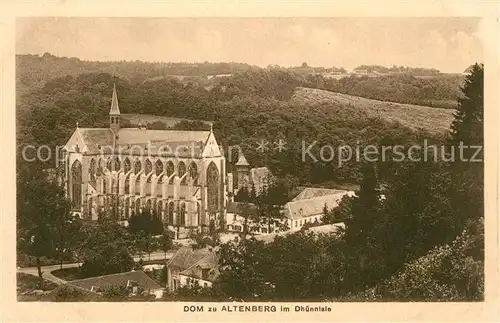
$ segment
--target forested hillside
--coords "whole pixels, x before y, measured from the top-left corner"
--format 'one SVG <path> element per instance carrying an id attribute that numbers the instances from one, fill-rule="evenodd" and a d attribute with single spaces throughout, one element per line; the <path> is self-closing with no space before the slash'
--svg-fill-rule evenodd
<path id="1" fill-rule="evenodd" d="M 414 117 L 405 121 L 393 115 L 405 116 L 407 111 L 397 105 L 381 102 L 378 109 L 370 110 L 349 102 L 321 98 L 322 93 L 336 93 L 322 91 L 310 93 L 307 102 L 296 99 L 303 93 L 302 86 L 386 100 L 403 101 L 414 101 L 429 100 L 456 99 L 456 83 L 448 78 L 418 79 L 411 76 L 391 76 L 376 78 L 350 77 L 334 80 L 275 67 L 263 69 L 237 63 L 174 64 L 133 62 L 86 62 L 71 58 L 60 58 L 47 54 L 41 57 L 34 55 L 21 55 L 17 57 L 17 82 L 18 143 L 63 145 L 74 129 L 77 121 L 81 127 L 102 127 L 107 125 L 113 82 L 116 82 L 121 112 L 130 115 L 144 114 L 173 118 L 213 121 L 216 134 L 223 146 L 240 145 L 251 163 L 256 166 L 268 164 L 276 174 L 291 176 L 303 184 L 319 184 L 327 182 L 356 182 L 358 178 L 355 162 L 338 165 L 301 159 L 303 146 L 317 143 L 311 151 L 317 155 L 322 143 L 337 147 L 341 145 L 394 144 L 411 144 L 426 138 L 436 141 L 446 132 L 450 120 L 448 114 L 423 108 L 413 112 Z M 152 126 L 158 129 L 170 126 L 186 129 L 204 127 L 202 123 L 163 124 L 159 121 Z M 287 141 L 287 150 L 280 152 L 273 149 L 272 144 L 278 138 Z M 265 154 L 255 150 L 259 140 L 267 140 L 270 144 Z M 184 80 L 168 76 L 175 73 L 199 78 Z M 225 77 L 202 78 L 210 73 L 233 74 Z M 414 92 L 413 88 L 422 88 L 421 92 Z M 384 113 L 384 109 L 390 109 L 392 114 Z M 409 90 L 401 90 L 410 85 Z"/>
<path id="2" fill-rule="evenodd" d="M 347 111 L 343 105 L 335 102 L 312 104 L 305 110 L 302 104 L 257 95 L 246 89 L 237 94 L 233 92 L 230 99 L 227 93 L 184 85 L 176 81 L 164 80 L 134 86 L 124 79 L 117 79 L 116 84 L 122 114 L 145 114 L 214 121 L 214 130 L 219 141 L 226 147 L 230 145 L 241 145 L 250 163 L 256 166 L 267 164 L 278 174 L 295 176 L 302 184 L 330 181 L 341 182 L 357 180 L 355 160 L 339 167 L 335 164 L 301 160 L 303 143 L 307 146 L 317 141 L 312 153 L 318 154 L 322 143 L 334 146 L 378 144 L 383 142 L 405 144 L 418 141 L 424 134 L 368 114 L 364 111 Z M 74 130 L 77 121 L 81 127 L 107 127 L 113 78 L 111 74 L 83 74 L 76 77 L 68 76 L 49 81 L 40 89 L 20 97 L 18 101 L 18 139 L 20 144 L 30 143 L 53 146 L 64 144 Z M 287 150 L 280 152 L 270 149 L 264 153 L 256 151 L 257 141 L 266 140 L 272 144 L 279 137 L 287 141 Z M 238 91 L 236 85 L 233 90 Z"/>
<path id="3" fill-rule="evenodd" d="M 23 93 L 29 89 L 42 87 L 48 80 L 69 75 L 76 76 L 83 73 L 106 73 L 115 75 L 134 84 L 162 80 L 177 80 L 184 84 L 190 84 L 203 87 L 208 89 L 219 86 L 252 92 L 263 91 L 268 95 L 284 98 L 289 91 L 284 89 L 274 93 L 275 87 L 268 87 L 269 74 L 277 74 L 281 85 L 310 87 L 385 101 L 450 108 L 455 108 L 460 83 L 464 80 L 462 75 L 440 74 L 435 70 L 404 67 L 360 66 L 376 71 L 397 73 L 378 77 L 358 76 L 343 77 L 339 80 L 325 77 L 324 73 L 335 72 L 346 73 L 345 69 L 303 66 L 286 68 L 278 66 L 269 66 L 265 69 L 243 63 L 171 63 L 159 62 L 153 63 L 138 61 L 104 62 L 82 61 L 77 58 L 57 57 L 45 52 L 44 56 L 32 55 L 16 55 L 17 89 Z"/>

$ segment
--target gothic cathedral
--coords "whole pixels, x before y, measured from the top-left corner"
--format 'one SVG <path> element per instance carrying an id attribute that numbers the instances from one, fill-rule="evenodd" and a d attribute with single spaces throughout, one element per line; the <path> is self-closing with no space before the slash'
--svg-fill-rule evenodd
<path id="1" fill-rule="evenodd" d="M 226 207 L 226 178 L 225 161 L 212 130 L 205 131 L 149 130 L 142 126 L 135 128 L 120 128 L 120 113 L 116 89 L 114 85 L 109 116 L 109 128 L 81 128 L 77 127 L 63 149 L 64 181 L 67 193 L 72 202 L 73 211 L 85 219 L 94 220 L 101 215 L 110 216 L 125 223 L 132 215 L 148 210 L 155 216 L 160 217 L 165 225 L 174 229 L 183 237 L 189 228 L 207 227 L 212 220 L 217 221 L 225 219 Z"/>

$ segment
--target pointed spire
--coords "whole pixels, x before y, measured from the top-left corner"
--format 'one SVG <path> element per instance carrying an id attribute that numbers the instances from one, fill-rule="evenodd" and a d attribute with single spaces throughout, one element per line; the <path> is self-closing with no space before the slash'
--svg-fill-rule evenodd
<path id="1" fill-rule="evenodd" d="M 76 125 L 77 130 L 79 127 L 79 122 L 77 120 Z"/>
<path id="2" fill-rule="evenodd" d="M 236 162 L 236 166 L 250 166 L 243 154 L 242 150 L 240 150 L 238 156 L 239 154 L 239 158 L 237 164 Z"/>
<path id="3" fill-rule="evenodd" d="M 114 82 L 113 90 L 111 106 L 109 114 L 112 115 L 119 115 L 120 113 L 117 96 L 116 87 L 115 83 Z"/>

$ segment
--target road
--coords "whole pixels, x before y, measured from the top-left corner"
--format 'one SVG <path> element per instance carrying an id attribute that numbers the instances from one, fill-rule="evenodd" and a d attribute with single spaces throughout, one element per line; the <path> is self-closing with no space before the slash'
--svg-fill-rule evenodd
<path id="1" fill-rule="evenodd" d="M 60 269 L 61 267 L 58 263 L 57 265 L 42 266 L 42 277 L 47 280 L 48 280 L 57 284 L 62 284 L 67 282 L 51 274 L 52 271 Z M 147 253 L 142 256 L 143 261 L 156 260 L 165 260 L 165 252 L 152 252 L 149 259 Z M 37 267 L 26 267 L 22 268 L 17 268 L 17 272 L 22 273 L 33 275 L 38 277 L 38 271 Z M 68 264 L 63 264 L 62 268 L 68 268 L 79 267 L 82 263 L 72 263 Z M 133 258 L 136 263 L 142 258 L 138 256 L 134 256 Z M 166 258 L 169 259 L 174 255 L 170 252 L 166 254 Z"/>

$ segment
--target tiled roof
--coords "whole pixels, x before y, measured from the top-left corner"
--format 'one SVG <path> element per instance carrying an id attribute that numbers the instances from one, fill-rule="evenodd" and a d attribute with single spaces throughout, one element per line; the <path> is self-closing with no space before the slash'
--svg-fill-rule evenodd
<path id="1" fill-rule="evenodd" d="M 182 142 L 172 142 L 152 143 L 148 145 L 147 143 L 138 143 L 132 144 L 118 143 L 117 148 L 121 154 L 127 155 L 132 153 L 132 155 L 137 154 L 143 153 L 145 155 L 151 154 L 154 155 L 159 154 L 163 156 L 192 157 L 192 158 L 201 157 L 203 152 L 203 142 L 193 142 L 186 141 Z"/>
<path id="2" fill-rule="evenodd" d="M 338 193 L 345 192 L 344 190 L 333 189 L 321 188 L 306 187 L 291 201 L 296 201 L 301 200 L 308 199 L 321 196 L 330 195 Z"/>
<path id="3" fill-rule="evenodd" d="M 100 146 L 103 147 L 113 147 L 113 133 L 111 129 L 107 128 L 78 128 L 77 130 L 80 134 L 84 143 L 89 151 L 98 151 Z"/>
<path id="4" fill-rule="evenodd" d="M 145 290 L 150 290 L 161 289 L 162 287 L 142 271 L 132 271 L 130 272 L 120 273 L 96 277 L 94 277 L 78 280 L 71 281 L 71 284 L 85 289 L 90 290 L 94 286 L 101 288 L 104 288 L 110 286 L 123 285 L 127 285 L 128 280 L 136 282 L 139 287 Z"/>
<path id="5" fill-rule="evenodd" d="M 198 279 L 202 279 L 213 282 L 217 278 L 219 274 L 218 265 L 218 260 L 217 256 L 214 251 L 210 253 L 193 265 L 181 272 L 180 274 L 190 277 L 196 278 Z M 202 269 L 209 269 L 208 277 L 204 278 L 202 276 Z"/>
<path id="6" fill-rule="evenodd" d="M 41 297 L 40 301 L 47 301 L 51 302 L 58 301 L 57 296 L 60 291 L 66 289 L 76 291 L 80 293 L 75 300 L 80 301 L 98 301 L 102 299 L 101 295 L 84 288 L 74 285 L 71 283 L 65 283 L 67 284 L 62 284 L 57 287 L 47 294 Z M 71 298 L 66 301 L 74 301 Z"/>
<path id="7" fill-rule="evenodd" d="M 343 196 L 347 195 L 351 196 L 354 195 L 354 191 L 344 191 L 334 194 L 321 196 L 308 199 L 293 201 L 287 203 L 284 208 L 285 216 L 290 219 L 298 219 L 302 218 L 322 214 L 325 203 L 329 209 L 337 207 Z"/>
<path id="8" fill-rule="evenodd" d="M 121 128 L 118 133 L 117 145 L 130 144 L 145 144 L 149 142 L 156 145 L 161 145 L 162 143 L 183 142 L 202 142 L 204 145 L 210 134 L 210 131 L 192 131 L 170 130 L 151 130 L 136 128 Z"/>
<path id="9" fill-rule="evenodd" d="M 190 131 L 168 130 L 151 130 L 135 128 L 120 128 L 117 134 L 116 142 L 114 142 L 114 135 L 112 130 L 108 128 L 78 128 L 77 130 L 81 136 L 84 143 L 90 152 L 97 152 L 102 148 L 104 153 L 111 153 L 113 148 L 124 154 L 128 154 L 130 149 L 136 154 L 155 154 L 159 152 L 163 155 L 168 156 L 191 157 L 201 157 L 204 146 L 210 134 L 210 131 Z M 150 151 L 143 149 L 147 147 Z"/>
<path id="10" fill-rule="evenodd" d="M 192 266 L 207 256 L 212 253 L 208 248 L 199 249 L 195 250 L 189 247 L 181 247 L 174 255 L 170 260 L 166 266 L 177 269 L 182 271 Z"/>

